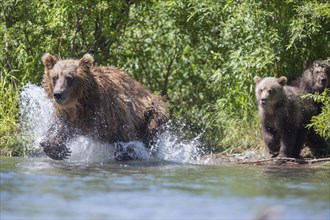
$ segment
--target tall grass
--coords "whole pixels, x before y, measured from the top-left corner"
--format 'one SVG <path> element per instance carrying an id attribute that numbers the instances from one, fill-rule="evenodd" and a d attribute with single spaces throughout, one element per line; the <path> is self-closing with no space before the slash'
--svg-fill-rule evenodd
<path id="1" fill-rule="evenodd" d="M 19 106 L 19 92 L 20 82 L 13 76 L 11 72 L 1 72 L 0 81 L 0 147 L 0 155 L 13 156 L 24 155 L 26 149 L 23 147 L 22 140 L 20 137 L 18 125 L 19 111 L 18 104 Z"/>

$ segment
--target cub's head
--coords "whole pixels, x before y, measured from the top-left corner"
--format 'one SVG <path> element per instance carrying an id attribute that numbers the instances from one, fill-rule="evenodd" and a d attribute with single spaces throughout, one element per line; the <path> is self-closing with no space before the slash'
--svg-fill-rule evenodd
<path id="1" fill-rule="evenodd" d="M 264 106 L 269 105 L 273 105 L 275 104 L 282 99 L 284 91 L 283 88 L 287 83 L 287 78 L 283 76 L 279 78 L 271 77 L 262 78 L 258 76 L 254 77 L 255 84 L 256 82 L 255 93 L 258 105 Z"/>
<path id="2" fill-rule="evenodd" d="M 59 60 L 51 54 L 47 53 L 43 55 L 42 60 L 45 69 L 44 73 L 43 84 L 45 90 L 48 95 L 48 97 L 53 99 L 58 106 L 66 107 L 67 106 L 74 105 L 81 94 L 83 88 L 86 81 L 87 73 L 89 73 L 90 69 L 93 64 L 93 58 L 90 54 L 86 54 L 79 60 Z"/>
<path id="3" fill-rule="evenodd" d="M 305 71 L 304 72 L 304 77 L 307 82 L 306 83 L 312 88 L 313 92 L 322 92 L 326 88 L 330 88 L 330 66 L 329 61 L 325 60 L 319 60 L 311 63 L 307 62 L 305 62 L 304 67 Z"/>

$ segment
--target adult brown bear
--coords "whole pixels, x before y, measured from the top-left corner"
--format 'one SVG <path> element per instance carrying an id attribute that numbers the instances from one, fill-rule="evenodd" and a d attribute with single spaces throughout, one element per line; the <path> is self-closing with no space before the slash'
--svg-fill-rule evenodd
<path id="1" fill-rule="evenodd" d="M 71 152 L 66 146 L 66 142 L 73 136 L 77 134 L 87 135 L 102 142 L 112 143 L 122 141 L 136 140 L 141 141 L 149 148 L 162 125 L 168 121 L 168 116 L 166 112 L 166 104 L 161 96 L 154 94 L 147 88 L 135 80 L 122 70 L 109 66 L 110 67 L 93 66 L 93 57 L 87 53 L 79 60 L 69 59 L 63 60 L 59 60 L 47 52 L 42 58 L 44 69 L 43 86 L 48 96 L 54 103 L 56 120 L 40 143 L 46 154 L 53 159 L 60 160 L 68 157 Z"/>

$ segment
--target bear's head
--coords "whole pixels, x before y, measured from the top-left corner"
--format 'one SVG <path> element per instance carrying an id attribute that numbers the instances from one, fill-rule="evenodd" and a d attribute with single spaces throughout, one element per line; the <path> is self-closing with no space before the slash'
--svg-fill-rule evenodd
<path id="1" fill-rule="evenodd" d="M 305 62 L 304 65 L 304 70 L 305 68 L 304 75 L 305 79 L 310 87 L 313 89 L 313 92 L 323 92 L 324 89 L 330 87 L 330 66 L 329 61 L 318 60 L 311 63 L 309 62 Z"/>
<path id="2" fill-rule="evenodd" d="M 284 91 L 283 87 L 287 84 L 287 78 L 283 76 L 279 78 L 271 77 L 262 78 L 258 76 L 254 76 L 254 80 L 256 84 L 255 93 L 258 105 L 265 106 L 269 106 L 274 105 L 280 101 L 282 99 Z"/>
<path id="3" fill-rule="evenodd" d="M 82 92 L 82 87 L 83 89 L 86 82 L 87 73 L 88 74 L 90 73 L 90 69 L 93 64 L 93 58 L 90 54 L 86 54 L 79 60 L 59 60 L 51 54 L 47 53 L 43 55 L 42 60 L 45 69 L 44 78 L 43 85 L 44 83 L 44 88 L 49 98 L 53 98 L 57 106 L 63 107 L 67 107 L 75 105 Z"/>

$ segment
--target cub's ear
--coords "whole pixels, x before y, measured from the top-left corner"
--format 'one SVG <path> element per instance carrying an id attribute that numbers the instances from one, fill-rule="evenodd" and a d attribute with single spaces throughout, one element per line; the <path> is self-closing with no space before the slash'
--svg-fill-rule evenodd
<path id="1" fill-rule="evenodd" d="M 94 61 L 93 57 L 89 54 L 85 54 L 80 60 L 79 65 L 84 67 L 88 69 L 92 67 Z"/>
<path id="2" fill-rule="evenodd" d="M 283 86 L 287 84 L 287 78 L 284 76 L 280 76 L 282 77 L 278 78 L 278 83 Z"/>
<path id="3" fill-rule="evenodd" d="M 49 53 L 47 53 L 43 55 L 41 61 L 42 59 L 43 65 L 44 63 L 45 68 L 49 70 L 53 68 L 57 61 L 56 57 L 55 57 Z"/>
<path id="4" fill-rule="evenodd" d="M 254 78 L 254 82 L 257 84 L 258 83 L 262 80 L 262 78 L 258 76 L 255 76 Z"/>
<path id="5" fill-rule="evenodd" d="M 306 70 L 311 67 L 312 67 L 312 63 L 313 64 L 311 61 L 307 60 L 305 60 L 303 65 L 304 69 L 305 70 Z"/>

